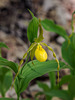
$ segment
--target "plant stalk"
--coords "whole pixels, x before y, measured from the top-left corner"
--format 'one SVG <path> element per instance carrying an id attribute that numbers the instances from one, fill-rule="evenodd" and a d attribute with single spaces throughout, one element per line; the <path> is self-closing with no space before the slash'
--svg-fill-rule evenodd
<path id="1" fill-rule="evenodd" d="M 24 67 L 27 63 L 29 59 L 30 55 L 30 52 L 29 52 L 26 60 L 21 70 L 21 74 L 22 72 Z"/>
<path id="2" fill-rule="evenodd" d="M 1 47 L 0 50 L 0 57 L 2 57 L 1 52 Z"/>
<path id="3" fill-rule="evenodd" d="M 19 95 L 17 95 L 17 100 L 19 100 Z"/>
<path id="4" fill-rule="evenodd" d="M 55 89 L 54 88 L 56 85 L 56 77 L 55 72 L 50 72 L 48 73 L 50 82 L 51 88 L 51 89 Z"/>

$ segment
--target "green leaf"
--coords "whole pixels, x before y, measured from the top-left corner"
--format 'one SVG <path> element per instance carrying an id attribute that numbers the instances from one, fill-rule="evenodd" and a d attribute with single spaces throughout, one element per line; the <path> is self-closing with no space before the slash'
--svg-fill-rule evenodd
<path id="1" fill-rule="evenodd" d="M 13 78 L 12 72 L 10 72 L 12 71 L 8 72 L 4 78 L 3 85 L 4 91 L 6 92 L 11 86 Z"/>
<path id="2" fill-rule="evenodd" d="M 43 94 L 45 95 L 44 92 L 39 92 L 35 94 L 35 98 L 40 95 L 44 95 Z M 52 97 L 47 95 L 46 95 L 45 99 L 46 97 L 46 100 L 51 100 Z M 39 99 L 34 99 L 37 100 Z"/>
<path id="3" fill-rule="evenodd" d="M 15 63 L 11 61 L 9 61 L 1 57 L 0 58 L 0 65 L 4 66 L 5 67 L 6 66 L 11 69 L 16 73 L 18 72 L 18 65 Z"/>
<path id="4" fill-rule="evenodd" d="M 35 94 L 35 98 L 40 95 L 43 95 L 45 93 L 43 92 L 38 92 Z"/>
<path id="5" fill-rule="evenodd" d="M 73 96 L 74 98 L 75 96 L 75 76 L 72 76 L 69 83 L 68 87 L 69 91 L 69 95 Z"/>
<path id="6" fill-rule="evenodd" d="M 37 46 L 38 45 L 34 46 L 32 50 L 30 52 L 30 56 L 31 60 L 33 60 L 35 53 L 35 51 L 37 47 Z"/>
<path id="7" fill-rule="evenodd" d="M 39 87 L 43 89 L 43 91 L 46 91 L 44 92 L 49 91 L 50 91 L 50 89 L 47 84 L 43 83 L 38 81 L 37 83 Z M 51 97 L 46 95 L 46 100 L 52 100 L 50 99 Z M 39 93 L 38 95 L 40 95 Z"/>
<path id="8" fill-rule="evenodd" d="M 0 67 L 0 91 L 3 97 L 4 96 L 5 96 L 6 91 L 7 92 L 10 87 L 12 83 L 12 79 L 13 77 L 12 73 L 9 69 L 2 67 Z"/>
<path id="9" fill-rule="evenodd" d="M 72 41 L 73 37 L 71 37 L 70 40 L 70 44 L 68 44 L 68 41 L 65 41 L 62 46 L 62 50 L 61 48 L 62 52 L 62 56 L 65 61 L 71 66 L 73 66 L 71 67 L 75 69 L 75 50 L 72 46 Z"/>
<path id="10" fill-rule="evenodd" d="M 1 42 L 0 43 L 0 48 L 2 48 L 3 47 L 8 49 L 8 47 L 5 43 Z"/>
<path id="11" fill-rule="evenodd" d="M 69 68 L 70 70 L 74 70 L 73 69 L 70 65 L 65 64 L 63 67 L 63 70 L 65 68 Z"/>
<path id="12" fill-rule="evenodd" d="M 70 82 L 72 75 L 66 75 L 62 77 L 59 83 L 59 86 L 58 84 L 54 87 L 57 89 L 59 89 L 62 85 Z"/>
<path id="13" fill-rule="evenodd" d="M 69 95 L 67 91 L 63 90 L 53 90 L 49 92 L 45 92 L 46 95 L 54 97 L 58 97 L 64 100 L 72 100 Z"/>
<path id="14" fill-rule="evenodd" d="M 66 39 L 68 39 L 68 35 L 67 35 L 65 30 L 60 26 L 55 24 L 52 20 L 44 19 L 46 20 L 42 20 L 41 23 L 45 30 L 52 32 L 54 32 L 60 35 Z"/>
<path id="15" fill-rule="evenodd" d="M 30 22 L 27 29 L 27 35 L 28 39 L 31 43 L 34 42 L 34 39 L 37 38 L 37 35 L 39 23 L 38 19 L 35 17 L 33 17 L 33 18 Z"/>
<path id="16" fill-rule="evenodd" d="M 44 90 L 42 91 L 49 91 L 50 89 L 47 84 L 37 81 L 38 86 Z"/>
<path id="17" fill-rule="evenodd" d="M 51 90 L 52 88 L 53 90 L 56 85 L 56 77 L 55 72 L 50 72 L 48 73 L 49 77 L 51 86 Z"/>
<path id="18" fill-rule="evenodd" d="M 61 86 L 66 83 L 70 83 L 69 82 L 71 79 L 72 75 L 66 75 L 62 77 L 60 83 L 59 81 L 59 86 Z"/>
<path id="19" fill-rule="evenodd" d="M 34 15 L 28 8 L 28 10 L 32 16 L 33 18 L 34 16 Z"/>
<path id="20" fill-rule="evenodd" d="M 22 75 L 24 78 L 20 80 L 20 83 L 18 88 L 17 89 L 17 94 L 19 94 L 24 91 L 27 87 L 30 81 L 36 78 L 37 77 L 39 77 L 49 72 L 56 71 L 57 71 L 57 69 L 58 65 L 56 61 L 54 60 L 49 61 L 49 60 L 45 62 L 40 62 L 36 60 L 33 61 L 34 64 L 32 64 L 32 61 L 28 63 L 27 63 L 22 72 Z M 60 62 L 60 69 L 63 68 L 64 64 L 63 62 Z M 16 88 L 17 86 L 16 85 L 18 84 L 15 83 Z M 16 82 L 17 82 L 17 81 L 16 80 Z"/>
<path id="21" fill-rule="evenodd" d="M 0 98 L 0 100 L 15 100 L 12 98 Z"/>

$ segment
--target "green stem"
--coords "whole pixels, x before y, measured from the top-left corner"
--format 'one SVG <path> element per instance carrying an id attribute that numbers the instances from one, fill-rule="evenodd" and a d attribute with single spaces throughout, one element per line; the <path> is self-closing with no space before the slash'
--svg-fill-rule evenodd
<path id="1" fill-rule="evenodd" d="M 19 95 L 17 95 L 17 100 L 19 100 Z"/>
<path id="2" fill-rule="evenodd" d="M 21 74 L 24 67 L 27 63 L 29 59 L 30 52 L 29 51 L 26 61 L 21 70 Z M 17 100 L 19 100 L 19 95 L 17 95 Z M 16 77 L 18 74 L 18 72 L 15 77 L 16 79 Z M 18 68 L 18 70 L 19 70 L 19 69 Z"/>
<path id="3" fill-rule="evenodd" d="M 25 65 L 26 65 L 28 61 L 30 56 L 30 52 L 29 52 L 26 60 L 21 70 L 21 74 L 23 70 Z"/>
<path id="4" fill-rule="evenodd" d="M 48 73 L 51 86 L 51 89 L 55 89 L 54 88 L 56 84 L 56 77 L 55 72 L 50 72 Z"/>
<path id="5" fill-rule="evenodd" d="M 0 50 L 0 57 L 2 57 L 1 52 L 1 47 Z"/>
<path id="6" fill-rule="evenodd" d="M 75 10 L 72 14 L 72 19 L 71 24 L 72 32 L 69 36 L 69 38 L 73 35 L 74 31 L 74 27 L 73 23 L 74 25 L 73 21 L 73 17 L 75 13 Z"/>
<path id="7" fill-rule="evenodd" d="M 73 15 L 75 14 L 75 10 L 72 14 L 72 20 L 71 24 L 72 30 L 72 34 L 74 31 L 73 20 Z"/>
<path id="8" fill-rule="evenodd" d="M 20 72 L 21 63 L 22 65 L 23 61 L 23 58 L 22 61 L 19 65 L 18 67 L 18 71 L 16 75 L 15 76 L 14 81 L 12 85 L 12 88 L 14 84 L 17 76 L 18 76 L 19 72 L 22 73 L 22 71 L 25 65 L 27 64 L 29 57 L 30 52 L 29 51 L 27 58 L 27 59 L 24 65 L 21 70 Z"/>
<path id="9" fill-rule="evenodd" d="M 21 70 L 21 74 L 24 67 L 27 63 L 29 59 L 30 52 L 29 51 L 26 61 Z M 17 95 L 17 100 L 19 100 L 19 95 Z M 16 74 L 16 76 L 17 76 L 17 75 Z"/>
<path id="10" fill-rule="evenodd" d="M 3 90 L 2 90 L 1 94 L 4 99 L 5 95 L 5 94 Z"/>

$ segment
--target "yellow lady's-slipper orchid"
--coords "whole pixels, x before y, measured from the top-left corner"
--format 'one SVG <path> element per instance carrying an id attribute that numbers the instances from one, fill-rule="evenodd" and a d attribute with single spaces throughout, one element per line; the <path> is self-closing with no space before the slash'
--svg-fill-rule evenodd
<path id="1" fill-rule="evenodd" d="M 57 73 L 58 77 L 58 83 L 59 81 L 59 70 L 60 64 L 59 66 L 59 61 L 56 57 L 56 55 L 52 48 L 50 47 L 45 43 L 41 42 L 44 38 L 43 37 L 43 30 L 41 25 L 39 22 L 39 37 L 34 40 L 34 41 L 30 46 L 27 51 L 24 55 L 22 59 L 19 64 L 18 69 L 18 71 L 15 77 L 14 82 L 16 78 L 19 73 L 20 68 L 23 63 L 25 58 L 26 58 L 28 53 L 30 53 L 31 60 L 33 60 L 34 55 L 38 61 L 43 62 L 47 60 L 47 55 L 46 51 L 41 47 L 44 46 L 46 46 L 51 52 L 52 50 L 53 56 L 58 64 L 57 71 L 58 69 Z M 43 46 L 41 46 L 41 45 L 42 45 Z"/>
<path id="2" fill-rule="evenodd" d="M 35 56 L 38 61 L 43 62 L 47 60 L 47 54 L 45 50 L 44 50 L 40 44 L 39 44 L 36 49 L 35 52 Z"/>

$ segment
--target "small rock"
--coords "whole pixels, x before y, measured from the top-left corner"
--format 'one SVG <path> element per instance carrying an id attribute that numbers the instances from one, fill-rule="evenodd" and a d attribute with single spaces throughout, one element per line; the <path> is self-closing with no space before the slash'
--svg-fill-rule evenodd
<path id="1" fill-rule="evenodd" d="M 57 97 L 53 97 L 52 100 L 63 100 Z"/>
<path id="2" fill-rule="evenodd" d="M 23 29 L 24 28 L 28 26 L 28 21 L 24 20 L 19 20 L 18 23 L 19 27 Z"/>
<path id="3" fill-rule="evenodd" d="M 59 36 L 56 40 L 59 44 L 62 44 L 65 40 L 63 37 Z"/>
<path id="4" fill-rule="evenodd" d="M 9 0 L 0 0 L 0 7 L 3 7 L 8 6 L 9 2 Z"/>

